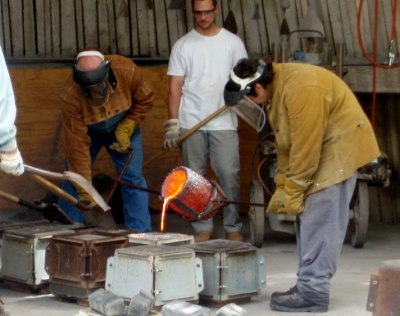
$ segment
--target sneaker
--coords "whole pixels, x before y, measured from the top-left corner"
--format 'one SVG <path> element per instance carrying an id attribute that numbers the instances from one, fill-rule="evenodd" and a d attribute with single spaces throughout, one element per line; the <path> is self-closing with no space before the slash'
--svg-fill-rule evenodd
<path id="1" fill-rule="evenodd" d="M 302 297 L 296 288 L 289 293 L 291 294 L 287 294 L 271 296 L 270 304 L 270 308 L 273 310 L 285 312 L 328 312 L 328 305 L 319 305 L 312 302 L 308 301 Z"/>
<path id="2" fill-rule="evenodd" d="M 294 286 L 288 290 L 284 292 L 277 292 L 279 291 L 274 292 L 271 294 L 271 298 L 280 296 L 284 295 L 288 295 L 293 293 L 298 290 L 297 289 L 296 285 Z"/>
<path id="3" fill-rule="evenodd" d="M 194 236 L 195 242 L 201 242 L 210 240 L 212 235 L 212 232 L 208 231 L 203 231 L 201 232 L 196 232 Z"/>
<path id="4" fill-rule="evenodd" d="M 226 239 L 236 241 L 242 241 L 240 242 L 244 241 L 244 236 L 241 232 L 237 231 L 239 232 L 227 232 L 226 235 Z"/>

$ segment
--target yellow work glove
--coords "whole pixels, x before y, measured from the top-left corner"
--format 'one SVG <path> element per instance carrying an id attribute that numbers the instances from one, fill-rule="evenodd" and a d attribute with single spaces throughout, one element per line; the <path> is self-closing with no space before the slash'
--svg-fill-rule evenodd
<path id="1" fill-rule="evenodd" d="M 74 183 L 73 184 L 74 188 L 75 187 L 77 194 L 78 202 L 78 206 L 82 206 L 83 210 L 88 209 L 90 209 L 96 206 L 97 204 L 91 196 L 82 188 L 78 185 Z"/>
<path id="2" fill-rule="evenodd" d="M 285 197 L 284 186 L 285 181 L 286 177 L 282 174 L 277 174 L 275 177 L 275 190 L 269 202 L 268 206 L 266 210 L 265 209 L 266 213 L 275 213 L 284 206 Z"/>
<path id="3" fill-rule="evenodd" d="M 110 149 L 114 150 L 120 153 L 126 153 L 128 150 L 131 144 L 131 137 L 134 131 L 135 127 L 135 121 L 129 118 L 123 118 L 119 123 L 116 128 L 115 132 L 116 142 L 110 145 Z"/>
<path id="4" fill-rule="evenodd" d="M 291 181 L 285 178 L 284 180 L 284 184 L 277 188 L 272 197 L 267 209 L 267 212 L 287 214 L 290 215 L 300 215 L 304 210 L 304 189 L 298 185 Z"/>

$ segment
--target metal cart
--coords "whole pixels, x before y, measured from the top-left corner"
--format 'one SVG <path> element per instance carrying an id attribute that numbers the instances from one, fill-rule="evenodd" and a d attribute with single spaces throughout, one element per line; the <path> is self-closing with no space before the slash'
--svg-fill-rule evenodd
<path id="1" fill-rule="evenodd" d="M 271 230 L 291 234 L 296 234 L 295 216 L 282 214 L 265 214 L 265 207 L 252 205 L 255 203 L 267 205 L 274 190 L 274 179 L 276 163 L 276 153 L 274 144 L 271 138 L 273 138 L 272 134 L 268 134 L 260 142 L 261 161 L 257 169 L 257 179 L 253 179 L 250 185 L 250 206 L 248 215 L 250 226 L 250 240 L 253 245 L 257 247 L 262 247 L 264 240 L 266 219 L 267 219 Z M 386 155 L 382 155 L 379 159 L 367 165 L 359 170 L 355 189 L 350 204 L 350 210 L 348 232 L 350 236 L 352 246 L 356 248 L 362 248 L 365 244 L 368 227 L 369 211 L 369 206 L 368 185 L 374 186 L 389 187 L 390 181 L 391 169 Z"/>

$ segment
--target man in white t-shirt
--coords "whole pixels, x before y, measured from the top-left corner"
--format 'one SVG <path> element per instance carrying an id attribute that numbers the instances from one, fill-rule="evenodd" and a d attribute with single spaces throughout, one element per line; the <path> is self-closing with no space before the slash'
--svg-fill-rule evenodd
<path id="1" fill-rule="evenodd" d="M 192 10 L 195 21 L 195 27 L 175 43 L 172 49 L 168 68 L 169 82 L 169 118 L 164 124 L 165 133 L 163 146 L 168 150 L 179 146 L 178 140 L 180 133 L 190 128 L 224 105 L 223 93 L 224 87 L 229 78 L 230 71 L 239 60 L 247 57 L 245 46 L 239 37 L 217 25 L 216 20 L 218 9 L 217 0 L 192 0 Z M 225 111 L 207 124 L 182 143 L 182 153 L 184 165 L 205 176 L 207 170 L 207 163 L 209 155 L 212 168 L 227 200 L 240 200 L 240 177 L 239 140 L 237 130 L 238 119 L 234 111 Z M 243 241 L 244 237 L 241 232 L 242 225 L 239 215 L 239 205 L 230 204 L 223 209 L 224 225 L 227 239 Z M 213 230 L 213 220 L 192 222 L 195 233 L 195 238 L 197 242 L 211 239 Z"/>

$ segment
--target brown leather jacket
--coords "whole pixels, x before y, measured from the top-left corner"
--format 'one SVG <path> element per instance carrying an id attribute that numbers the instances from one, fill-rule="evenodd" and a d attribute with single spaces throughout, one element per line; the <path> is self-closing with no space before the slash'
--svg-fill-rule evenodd
<path id="1" fill-rule="evenodd" d="M 82 92 L 76 83 L 72 80 L 72 75 L 68 78 L 63 92 L 61 98 L 63 102 L 62 111 L 62 145 L 71 171 L 76 172 L 88 179 L 91 179 L 91 162 L 89 149 L 90 149 L 91 140 L 88 134 L 88 126 L 108 119 L 122 112 L 128 111 L 125 116 L 133 119 L 137 126 L 142 122 L 146 114 L 151 108 L 153 104 L 153 92 L 143 77 L 142 73 L 138 67 L 129 59 L 125 57 L 116 55 L 106 55 L 105 58 L 111 62 L 111 68 L 116 80 L 116 85 L 106 105 L 101 107 L 93 107 L 88 105 Z"/>
<path id="2" fill-rule="evenodd" d="M 267 110 L 270 123 L 276 138 L 278 161 L 278 174 L 282 174 L 302 188 L 304 194 L 309 194 L 345 180 L 352 176 L 355 171 L 380 155 L 380 151 L 371 125 L 355 96 L 345 82 L 333 73 L 321 67 L 305 64 L 285 63 L 283 64 L 273 64 L 274 76 L 270 89 L 271 99 Z"/>

